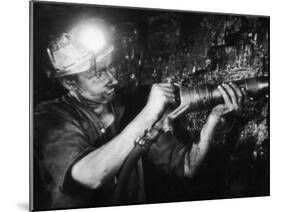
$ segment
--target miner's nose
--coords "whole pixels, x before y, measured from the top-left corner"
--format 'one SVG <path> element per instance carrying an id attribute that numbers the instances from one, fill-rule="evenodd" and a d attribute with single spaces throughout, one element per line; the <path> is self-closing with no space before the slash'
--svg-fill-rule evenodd
<path id="1" fill-rule="evenodd" d="M 118 83 L 118 81 L 115 76 L 110 69 L 107 70 L 107 74 L 109 77 L 110 81 L 110 85 L 117 85 Z"/>

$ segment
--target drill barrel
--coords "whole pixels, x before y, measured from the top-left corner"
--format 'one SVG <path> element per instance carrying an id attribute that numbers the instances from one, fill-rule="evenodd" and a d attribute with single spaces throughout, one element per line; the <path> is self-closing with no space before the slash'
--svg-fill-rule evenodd
<path id="1" fill-rule="evenodd" d="M 169 118 L 174 119 L 183 114 L 188 112 L 207 109 L 219 104 L 224 103 L 224 100 L 221 94 L 216 85 L 201 85 L 193 88 L 187 87 L 180 87 L 178 94 L 178 98 L 180 103 L 178 107 L 173 111 L 169 114 Z M 269 88 L 269 81 L 268 77 L 253 77 L 255 78 L 250 78 L 237 81 L 233 81 L 240 89 L 244 89 L 249 97 L 258 98 L 264 96 L 268 94 Z"/>

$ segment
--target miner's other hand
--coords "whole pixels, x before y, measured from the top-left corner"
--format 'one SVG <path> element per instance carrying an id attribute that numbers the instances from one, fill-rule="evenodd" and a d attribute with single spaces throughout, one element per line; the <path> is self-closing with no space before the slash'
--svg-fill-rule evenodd
<path id="1" fill-rule="evenodd" d="M 238 86 L 234 83 L 227 83 L 229 84 L 223 83 L 222 85 L 218 86 L 218 90 L 219 90 L 224 100 L 224 104 L 217 105 L 217 106 L 213 108 L 212 113 L 213 114 L 219 117 L 222 117 L 230 113 L 240 111 L 242 106 L 243 93 Z"/>

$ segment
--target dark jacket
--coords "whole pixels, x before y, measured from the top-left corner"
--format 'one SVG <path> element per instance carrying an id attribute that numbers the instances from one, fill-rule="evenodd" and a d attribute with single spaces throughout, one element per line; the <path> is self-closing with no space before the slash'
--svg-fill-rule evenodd
<path id="1" fill-rule="evenodd" d="M 111 200 L 116 184 L 116 176 L 108 181 L 100 188 L 96 190 L 89 189 L 72 179 L 70 172 L 72 167 L 79 159 L 103 145 L 119 133 L 126 124 L 121 123 L 126 107 L 116 102 L 111 103 L 111 111 L 115 116 L 115 122 L 102 134 L 102 127 L 98 118 L 91 106 L 86 103 L 79 101 L 69 95 L 65 95 L 58 99 L 40 104 L 35 110 L 34 117 L 34 142 L 33 140 L 34 154 L 34 209 L 56 209 L 86 207 L 108 206 L 111 205 Z M 146 157 L 149 160 L 167 173 L 183 177 L 185 156 L 189 148 L 181 143 L 171 134 L 162 134 L 158 140 L 158 142 L 152 145 Z M 131 204 L 138 203 L 139 175 L 136 168 L 133 172 L 128 182 L 126 196 L 127 204 Z"/>

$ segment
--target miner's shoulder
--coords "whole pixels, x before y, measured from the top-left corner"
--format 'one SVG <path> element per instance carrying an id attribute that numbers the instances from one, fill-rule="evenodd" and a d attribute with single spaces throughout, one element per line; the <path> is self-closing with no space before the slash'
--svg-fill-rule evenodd
<path id="1" fill-rule="evenodd" d="M 63 122 L 70 122 L 68 121 L 73 122 L 75 119 L 75 108 L 65 100 L 64 96 L 62 96 L 62 97 L 47 101 L 43 102 L 36 106 L 34 110 L 34 122 Z"/>

